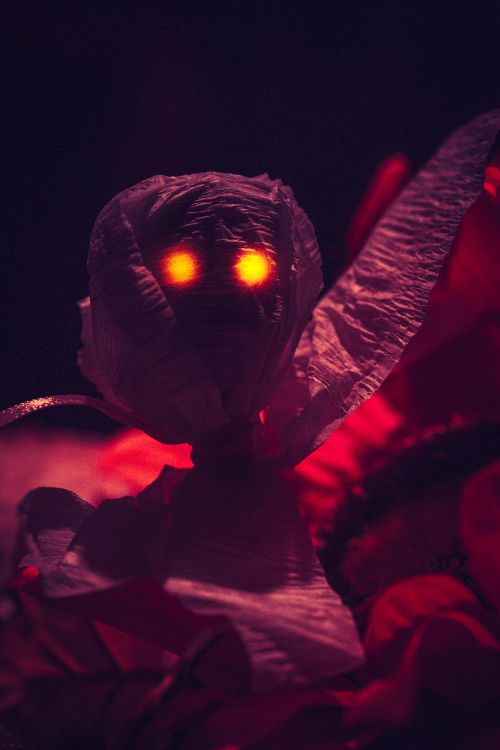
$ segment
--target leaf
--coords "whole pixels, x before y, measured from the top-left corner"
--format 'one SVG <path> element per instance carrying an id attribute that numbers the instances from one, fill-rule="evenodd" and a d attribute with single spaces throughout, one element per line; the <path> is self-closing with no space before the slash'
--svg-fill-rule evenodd
<path id="1" fill-rule="evenodd" d="M 0 709 L 6 720 L 6 729 L 32 749 L 89 747 L 119 750 L 141 735 L 144 725 L 163 721 L 166 707 L 169 722 L 174 728 L 187 714 L 192 722 L 199 702 L 190 685 L 199 686 L 200 680 L 210 674 L 213 650 L 215 664 L 224 663 L 221 654 L 234 659 L 227 640 L 222 644 L 221 632 L 206 627 L 190 642 L 180 660 L 164 649 L 120 631 L 62 611 L 25 593 L 19 593 L 22 610 L 6 627 L 0 646 Z M 218 688 L 206 687 L 202 692 L 210 705 L 226 700 Z M 136 588 L 139 598 L 138 607 L 143 603 L 142 596 L 150 597 L 153 589 Z M 180 692 L 188 696 L 180 712 L 175 696 Z M 150 749 L 157 745 L 138 745 Z"/>
<path id="2" fill-rule="evenodd" d="M 367 673 L 373 680 L 355 696 L 345 721 L 349 727 L 394 727 L 408 725 L 416 716 L 419 699 L 424 689 L 466 712 L 483 710 L 500 703 L 500 618 L 486 611 L 466 588 L 447 576 L 428 575 L 410 579 L 389 589 L 380 599 L 372 612 L 366 640 Z"/>
<path id="3" fill-rule="evenodd" d="M 499 611 L 500 609 L 500 460 L 472 476 L 463 489 L 461 501 L 461 535 L 470 556 L 470 563 L 471 569 L 481 586 Z"/>

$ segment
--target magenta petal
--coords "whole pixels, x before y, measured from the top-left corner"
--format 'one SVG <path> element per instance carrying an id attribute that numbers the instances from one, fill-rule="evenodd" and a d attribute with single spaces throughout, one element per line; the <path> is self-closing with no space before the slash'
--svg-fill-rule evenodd
<path id="1" fill-rule="evenodd" d="M 299 344 L 292 368 L 278 389 L 277 397 L 268 409 L 266 423 L 280 434 L 284 431 L 285 459 L 292 465 L 318 447 L 363 400 L 372 395 L 385 379 L 422 322 L 429 297 L 462 218 L 481 190 L 485 163 L 500 126 L 500 111 L 496 110 L 481 115 L 453 133 L 408 185 L 380 221 L 356 260 L 318 304 Z"/>

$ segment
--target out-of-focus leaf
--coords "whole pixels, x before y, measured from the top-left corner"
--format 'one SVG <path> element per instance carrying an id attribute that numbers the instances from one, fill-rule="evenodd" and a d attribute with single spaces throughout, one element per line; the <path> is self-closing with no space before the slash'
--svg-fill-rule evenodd
<path id="1" fill-rule="evenodd" d="M 324 688 L 310 688 L 298 691 L 288 690 L 261 700 L 224 706 L 213 712 L 189 733 L 181 746 L 183 750 L 226 750 L 233 748 L 240 750 L 304 750 L 326 748 L 330 750 L 356 750 L 363 747 L 376 735 L 373 731 L 354 734 L 341 727 L 345 704 L 349 701 L 351 693 Z"/>
<path id="2" fill-rule="evenodd" d="M 409 161 L 405 155 L 396 153 L 388 157 L 379 165 L 374 174 L 351 218 L 346 234 L 345 242 L 346 250 L 344 260 L 344 267 L 352 262 L 365 243 L 376 224 L 400 192 L 410 177 L 411 169 Z"/>
<path id="3" fill-rule="evenodd" d="M 214 687 L 226 690 L 231 694 L 245 694 L 250 688 L 250 677 L 248 661 L 243 645 L 231 624 L 225 617 L 197 614 L 187 608 L 174 596 L 170 594 L 156 581 L 145 578 L 132 580 L 118 586 L 73 597 L 65 597 L 53 602 L 62 610 L 105 623 L 126 633 L 177 654 L 182 654 L 200 633 L 207 631 L 213 634 L 213 643 L 207 656 L 200 663 L 197 673 L 199 677 Z"/>
<path id="4" fill-rule="evenodd" d="M 473 572 L 483 589 L 500 612 L 500 460 L 474 475 L 465 486 L 462 494 L 461 505 L 461 535 L 470 556 L 470 565 Z"/>
<path id="5" fill-rule="evenodd" d="M 419 699 L 425 689 L 446 702 L 466 712 L 485 710 L 495 706 L 500 707 L 500 620 L 496 615 L 486 611 L 465 587 L 447 576 L 428 575 L 416 577 L 391 588 L 382 596 L 373 610 L 366 640 L 367 672 L 374 679 L 355 696 L 347 714 L 347 726 L 405 726 L 415 718 Z"/>
<path id="6" fill-rule="evenodd" d="M 391 671 L 400 657 L 402 649 L 411 637 L 416 627 L 426 618 L 435 617 L 439 612 L 464 605 L 475 605 L 477 601 L 474 595 L 463 585 L 448 575 L 435 575 L 414 576 L 392 586 L 378 599 L 372 610 L 364 642 L 368 660 L 374 673 L 382 674 L 384 670 Z"/>
<path id="7" fill-rule="evenodd" d="M 21 592 L 19 596 L 22 609 L 4 630 L 0 646 L 0 712 L 6 719 L 6 728 L 30 749 L 87 747 L 122 750 L 141 737 L 144 727 L 151 725 L 155 734 L 161 736 L 164 718 L 177 732 L 187 718 L 192 723 L 197 714 L 199 702 L 195 688 L 204 686 L 202 680 L 215 674 L 211 651 L 217 652 L 214 662 L 223 666 L 217 680 L 221 684 L 225 662 L 235 655 L 214 629 L 200 630 L 179 659 L 164 649 L 116 629 L 70 614 Z M 203 706 L 212 708 L 229 700 L 216 686 L 200 689 Z M 161 746 L 147 742 L 136 747 L 152 749 Z M 181 700 L 173 700 L 179 692 L 185 697 Z"/>

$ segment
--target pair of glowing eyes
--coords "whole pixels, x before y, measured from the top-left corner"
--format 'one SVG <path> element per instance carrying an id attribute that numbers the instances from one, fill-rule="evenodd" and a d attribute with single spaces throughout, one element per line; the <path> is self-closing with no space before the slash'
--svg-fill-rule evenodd
<path id="1" fill-rule="evenodd" d="M 233 266 L 233 273 L 238 283 L 251 287 L 260 286 L 270 279 L 273 275 L 275 266 L 274 262 L 265 252 L 249 247 L 243 247 L 235 258 Z M 190 249 L 181 247 L 172 249 L 162 262 L 162 274 L 167 284 L 179 286 L 189 286 L 201 278 L 203 271 L 199 256 Z"/>

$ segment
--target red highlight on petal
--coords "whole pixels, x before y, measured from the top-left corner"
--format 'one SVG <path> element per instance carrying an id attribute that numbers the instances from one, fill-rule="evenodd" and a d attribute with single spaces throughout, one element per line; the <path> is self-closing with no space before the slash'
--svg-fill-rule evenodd
<path id="1" fill-rule="evenodd" d="M 410 177 L 411 167 L 408 158 L 403 154 L 393 154 L 383 161 L 376 170 L 357 207 L 353 214 L 347 230 L 345 242 L 346 250 L 343 267 L 347 267 L 355 258 L 364 245 L 378 221 L 401 191 Z"/>
<path id="2" fill-rule="evenodd" d="M 38 580 L 40 573 L 38 567 L 30 565 L 22 568 L 18 574 L 10 583 L 10 587 L 17 589 L 22 589 L 29 585 L 34 583 Z"/>
<path id="3" fill-rule="evenodd" d="M 483 186 L 484 189 L 493 199 L 500 200 L 500 168 L 493 166 L 487 166 L 485 172 L 485 180 Z"/>

